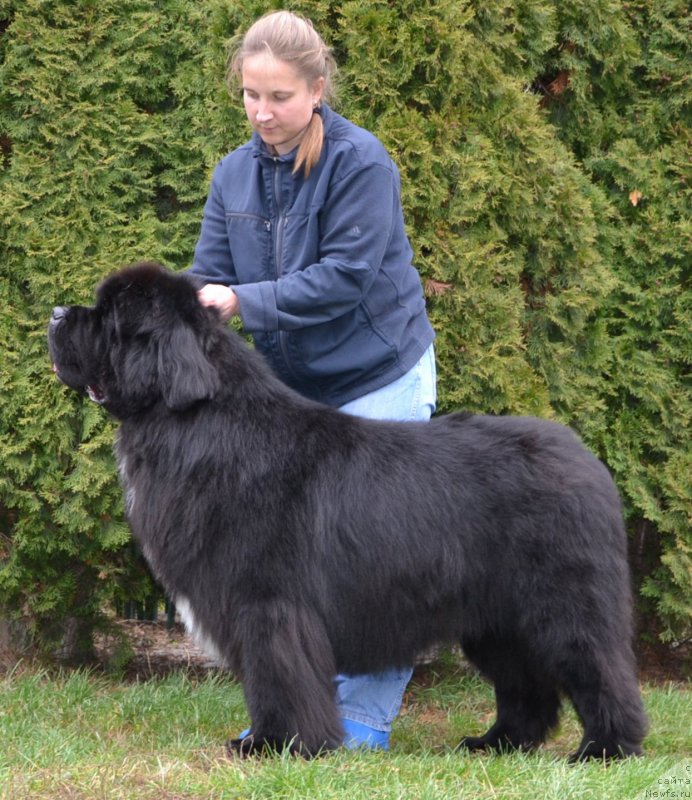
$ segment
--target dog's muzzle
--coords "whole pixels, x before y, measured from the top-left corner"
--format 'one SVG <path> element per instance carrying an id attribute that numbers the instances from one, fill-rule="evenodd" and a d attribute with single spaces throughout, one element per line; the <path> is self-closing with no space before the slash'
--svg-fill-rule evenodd
<path id="1" fill-rule="evenodd" d="M 61 370 L 57 356 L 55 344 L 55 338 L 58 327 L 63 323 L 69 312 L 69 307 L 64 307 L 58 306 L 53 309 L 48 326 L 48 342 L 53 371 L 60 381 L 65 382 Z M 97 384 L 89 384 L 79 387 L 74 384 L 67 384 L 84 392 L 95 403 L 102 405 L 106 402 L 106 395 L 102 388 Z"/>

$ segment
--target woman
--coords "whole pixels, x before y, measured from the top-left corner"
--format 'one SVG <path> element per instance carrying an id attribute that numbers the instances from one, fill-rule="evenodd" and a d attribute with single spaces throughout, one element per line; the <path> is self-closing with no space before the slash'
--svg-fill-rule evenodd
<path id="1" fill-rule="evenodd" d="M 277 374 L 298 392 L 352 414 L 381 419 L 428 420 L 435 407 L 434 333 L 428 319 L 420 279 L 412 264 L 412 251 L 404 229 L 398 171 L 377 138 L 336 114 L 325 102 L 331 98 L 335 65 L 329 50 L 309 21 L 284 10 L 264 16 L 249 29 L 231 62 L 229 76 L 241 84 L 246 113 L 254 131 L 251 140 L 225 157 L 215 168 L 191 271 L 206 283 L 198 294 L 203 304 L 216 307 L 225 320 L 237 314 Z M 337 702 L 344 726 L 346 746 L 388 747 L 391 720 L 397 715 L 411 668 L 366 676 L 337 676 Z"/>

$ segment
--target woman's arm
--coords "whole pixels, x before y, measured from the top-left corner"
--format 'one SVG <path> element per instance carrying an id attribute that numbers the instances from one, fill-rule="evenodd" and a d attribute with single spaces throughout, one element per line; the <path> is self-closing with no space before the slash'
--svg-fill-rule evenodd
<path id="1" fill-rule="evenodd" d="M 320 261 L 301 270 L 291 271 L 276 280 L 242 284 L 233 288 L 238 299 L 244 327 L 250 331 L 292 330 L 323 323 L 347 313 L 358 305 L 373 283 L 389 245 L 395 220 L 394 215 L 399 213 L 398 183 L 394 170 L 380 165 L 370 165 L 353 171 L 331 187 L 328 200 L 321 214 Z"/>
<path id="2" fill-rule="evenodd" d="M 225 209 L 219 182 L 217 178 L 221 165 L 217 165 L 204 209 L 200 234 L 196 246 L 190 273 L 211 284 L 223 284 L 225 288 L 237 281 L 235 269 L 228 239 Z"/>

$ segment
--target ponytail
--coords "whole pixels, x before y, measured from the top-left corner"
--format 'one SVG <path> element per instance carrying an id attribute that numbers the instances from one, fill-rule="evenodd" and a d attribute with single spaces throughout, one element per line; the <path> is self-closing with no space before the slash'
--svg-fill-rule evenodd
<path id="1" fill-rule="evenodd" d="M 313 168 L 318 162 L 322 151 L 324 136 L 324 126 L 321 114 L 316 108 L 313 113 L 307 129 L 301 141 L 296 157 L 293 174 L 296 174 L 302 167 L 304 172 L 304 177 L 307 178 Z"/>

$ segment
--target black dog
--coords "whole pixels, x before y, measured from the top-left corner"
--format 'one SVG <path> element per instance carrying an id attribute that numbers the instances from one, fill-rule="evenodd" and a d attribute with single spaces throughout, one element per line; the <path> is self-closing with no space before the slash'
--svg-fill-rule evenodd
<path id="1" fill-rule="evenodd" d="M 497 721 L 484 736 L 462 740 L 468 749 L 534 749 L 556 723 L 562 693 L 571 699 L 584 725 L 584 737 L 573 758 L 638 755 L 646 727 L 631 648 L 631 595 L 619 496 L 608 472 L 564 426 L 533 418 L 451 415 L 423 423 L 389 423 L 356 418 L 299 397 L 270 373 L 263 360 L 198 301 L 192 281 L 153 264 L 139 264 L 104 281 L 94 307 L 55 308 L 49 327 L 50 351 L 59 379 L 100 403 L 122 422 L 116 447 L 130 525 L 154 571 L 195 632 L 241 678 L 252 722 L 252 735 L 229 746 L 242 754 L 284 747 L 307 755 L 339 746 L 343 735 L 334 702 L 333 678 L 338 672 L 361 673 L 411 663 L 418 653 L 439 642 L 460 642 L 467 656 L 496 686 Z"/>

